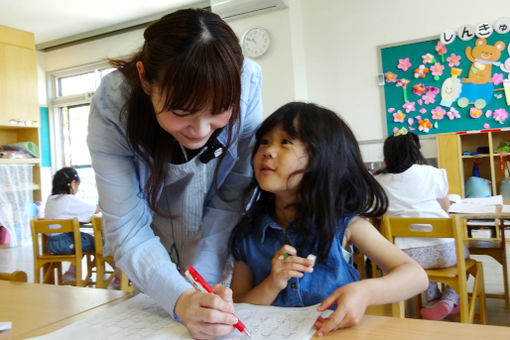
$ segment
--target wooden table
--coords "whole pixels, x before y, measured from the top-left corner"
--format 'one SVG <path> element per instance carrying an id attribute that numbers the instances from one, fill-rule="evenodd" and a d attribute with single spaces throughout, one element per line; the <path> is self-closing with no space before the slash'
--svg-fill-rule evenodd
<path id="1" fill-rule="evenodd" d="M 311 339 L 332 340 L 370 340 L 375 339 L 408 340 L 455 339 L 462 340 L 475 339 L 506 340 L 510 339 L 510 327 L 481 325 L 442 321 L 432 321 L 419 319 L 399 318 L 380 316 L 365 315 L 361 323 L 354 327 L 349 328 L 336 331 L 330 335 L 319 338 L 315 336 Z"/>
<path id="2" fill-rule="evenodd" d="M 78 287 L 4 281 L 0 281 L 0 321 L 12 321 L 12 329 L 0 332 L 0 339 L 20 339 L 30 336 L 42 335 L 47 332 L 39 332 L 38 330 L 55 324 L 59 325 L 57 329 L 71 322 L 71 318 L 106 304 L 118 303 L 128 298 L 130 294 L 121 291 Z"/>
<path id="3" fill-rule="evenodd" d="M 0 339 L 20 339 L 42 335 L 54 331 L 71 323 L 93 315 L 129 298 L 130 294 L 118 291 L 66 286 L 60 286 L 0 281 L 0 321 L 13 321 L 13 328 L 5 332 L 0 332 Z M 403 319 L 381 316 L 366 315 L 360 324 L 354 327 L 337 331 L 321 339 L 353 340 L 360 339 L 410 339 L 414 340 L 429 339 L 488 339 L 493 340 L 510 338 L 510 327 L 465 324 L 453 322 L 419 320 L 415 319 Z"/>
<path id="4" fill-rule="evenodd" d="M 508 278 L 508 267 L 506 255 L 506 243 L 504 231 L 505 224 L 504 219 L 510 219 L 510 213 L 501 212 L 502 206 L 497 204 L 495 213 L 478 213 L 474 212 L 470 213 L 454 213 L 459 217 L 467 219 L 490 219 L 499 220 L 499 228 L 494 229 L 499 232 L 498 239 L 472 239 L 466 240 L 465 244 L 469 249 L 471 254 L 476 255 L 489 255 L 502 265 L 503 273 L 504 294 L 486 294 L 487 297 L 504 299 L 506 308 L 510 308 L 510 294 Z"/>

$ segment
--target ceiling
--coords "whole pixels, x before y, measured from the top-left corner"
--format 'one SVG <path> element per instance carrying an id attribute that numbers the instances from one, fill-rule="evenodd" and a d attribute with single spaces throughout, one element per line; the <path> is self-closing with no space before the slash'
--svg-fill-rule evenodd
<path id="1" fill-rule="evenodd" d="M 0 0 L 0 25 L 6 26 L 34 33 L 36 46 L 40 49 L 88 37 L 142 24 L 156 19 L 168 12 L 178 8 L 196 6 L 204 7 L 210 1 L 192 0 L 87 0 L 82 1 L 74 0 Z"/>

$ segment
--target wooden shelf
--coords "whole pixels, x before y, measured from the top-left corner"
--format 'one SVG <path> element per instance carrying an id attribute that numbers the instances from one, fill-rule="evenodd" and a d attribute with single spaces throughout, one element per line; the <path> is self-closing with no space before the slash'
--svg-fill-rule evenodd
<path id="1" fill-rule="evenodd" d="M 0 164 L 39 164 L 41 159 L 37 158 L 17 159 L 16 159 L 0 158 Z"/>
<path id="2" fill-rule="evenodd" d="M 22 191 L 27 189 L 26 186 L 20 187 L 14 187 L 10 186 L 8 187 L 4 187 L 0 188 L 0 192 L 9 192 Z M 32 184 L 28 189 L 33 191 L 34 190 L 40 190 L 40 186 L 37 184 Z"/>
<path id="3" fill-rule="evenodd" d="M 477 155 L 462 155 L 461 158 L 463 159 L 467 159 L 472 158 L 470 159 L 483 158 L 487 158 L 492 156 L 489 154 L 479 154 Z M 498 155 L 499 157 L 499 154 Z"/>

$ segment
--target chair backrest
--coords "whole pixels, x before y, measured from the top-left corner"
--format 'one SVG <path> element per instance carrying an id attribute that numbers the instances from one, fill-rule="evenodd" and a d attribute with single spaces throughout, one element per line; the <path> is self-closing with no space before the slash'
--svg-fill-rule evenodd
<path id="1" fill-rule="evenodd" d="M 76 217 L 71 219 L 48 220 L 38 219 L 31 219 L 31 229 L 34 253 L 34 257 L 38 257 L 42 255 L 48 255 L 46 248 L 44 235 L 55 233 L 64 233 L 71 232 L 74 234 L 75 254 L 81 260 L 82 254 L 79 220 Z M 43 240 L 40 241 L 40 235 Z"/>
<path id="2" fill-rule="evenodd" d="M 464 248 L 464 234 L 460 220 L 458 216 L 454 216 L 447 218 L 415 218 L 393 217 L 389 215 L 385 215 L 383 219 L 382 228 L 382 234 L 394 244 L 395 237 L 418 237 L 441 238 L 454 238 L 455 242 L 458 264 L 460 272 L 465 272 L 465 262 L 458 259 L 465 259 Z"/>
<path id="3" fill-rule="evenodd" d="M 99 216 L 93 216 L 91 222 L 93 229 L 94 234 L 95 250 L 95 254 L 98 255 L 103 256 L 103 247 L 102 226 L 102 218 Z"/>

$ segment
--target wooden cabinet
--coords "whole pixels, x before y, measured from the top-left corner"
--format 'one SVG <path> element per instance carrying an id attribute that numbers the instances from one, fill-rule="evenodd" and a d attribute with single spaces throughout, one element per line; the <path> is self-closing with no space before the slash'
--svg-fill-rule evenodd
<path id="1" fill-rule="evenodd" d="M 37 65 L 34 38 L 32 33 L 17 30 L 0 25 L 0 145 L 30 141 L 40 147 L 39 138 L 39 114 L 37 80 Z M 33 164 L 33 198 L 35 202 L 41 200 L 40 180 L 40 157 L 27 159 L 10 159 L 0 158 L 0 164 L 17 164 L 24 163 Z M 15 185 L 8 188 L 0 188 L 0 190 L 16 190 Z M 11 120 L 19 121 L 17 125 L 11 124 Z"/>
<path id="2" fill-rule="evenodd" d="M 438 162 L 438 167 L 443 168 L 447 170 L 450 190 L 449 194 L 457 194 L 465 198 L 465 190 L 464 181 L 472 175 L 474 163 L 478 163 L 480 177 L 485 178 L 491 181 L 492 195 L 499 195 L 501 182 L 505 178 L 500 169 L 500 158 L 501 154 L 505 159 L 510 156 L 510 152 L 506 152 L 500 153 L 495 151 L 502 142 L 510 142 L 510 128 L 490 130 L 486 132 L 448 133 L 436 135 Z M 463 153 L 476 152 L 479 147 L 484 147 L 488 148 L 488 153 L 480 153 L 476 155 L 467 155 Z"/>
<path id="3" fill-rule="evenodd" d="M 0 25 L 0 125 L 10 125 L 11 120 L 19 121 L 28 126 L 39 124 L 37 77 L 37 67 L 36 54 L 33 35 L 34 34 L 17 30 Z"/>
<path id="4" fill-rule="evenodd" d="M 500 190 L 501 182 L 505 177 L 501 170 L 500 156 L 505 160 L 510 159 L 510 152 L 497 152 L 495 151 L 502 142 L 510 142 L 510 128 L 503 128 L 480 132 L 472 131 L 457 133 L 436 134 L 438 161 L 438 167 L 446 169 L 448 178 L 450 194 L 457 194 L 464 198 L 465 196 L 465 180 L 472 176 L 474 163 L 478 163 L 479 172 L 479 176 L 490 181 L 493 195 L 500 195 Z M 472 237 L 472 229 L 487 228 L 491 230 L 490 238 L 500 239 L 500 231 L 499 220 L 485 221 L 480 221 L 472 220 L 467 223 L 466 230 L 466 236 Z M 485 147 L 488 152 L 471 155 L 464 154 L 478 151 L 478 147 Z"/>

